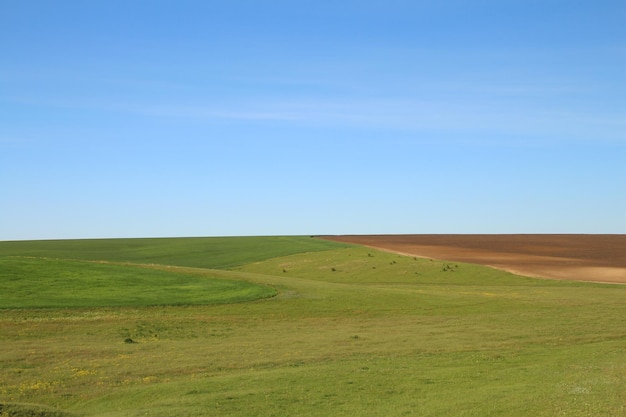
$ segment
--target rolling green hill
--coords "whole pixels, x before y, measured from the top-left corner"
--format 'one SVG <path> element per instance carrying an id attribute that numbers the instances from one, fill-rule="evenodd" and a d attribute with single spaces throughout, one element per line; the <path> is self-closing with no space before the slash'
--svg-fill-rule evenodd
<path id="1" fill-rule="evenodd" d="M 285 255 L 325 250 L 350 246 L 349 245 L 301 236 L 274 236 L 270 237 L 227 237 L 116 239 L 58 240 L 28 241 L 0 241 L 0 256 L 16 255 L 23 256 L 87 260 L 102 260 L 118 262 L 149 263 L 206 268 L 225 269 L 248 263 Z"/>
<path id="2" fill-rule="evenodd" d="M 46 258 L 0 257 L 0 308 L 80 308 L 115 306 L 132 306 L 210 304 L 250 301 L 275 295 L 276 291 L 270 287 L 239 280 L 216 279 L 210 272 L 182 270 L 178 268 L 160 269 L 87 261 L 61 260 Z"/>

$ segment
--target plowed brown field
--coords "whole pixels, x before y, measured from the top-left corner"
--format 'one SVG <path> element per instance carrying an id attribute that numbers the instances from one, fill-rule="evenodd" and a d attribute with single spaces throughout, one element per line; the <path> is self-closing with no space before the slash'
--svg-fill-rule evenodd
<path id="1" fill-rule="evenodd" d="M 626 235 L 532 235 L 357 235 L 323 236 L 322 238 L 341 242 L 359 244 L 379 249 L 408 255 L 453 261 L 481 264 L 526 276 L 559 279 L 615 283 L 626 283 Z"/>

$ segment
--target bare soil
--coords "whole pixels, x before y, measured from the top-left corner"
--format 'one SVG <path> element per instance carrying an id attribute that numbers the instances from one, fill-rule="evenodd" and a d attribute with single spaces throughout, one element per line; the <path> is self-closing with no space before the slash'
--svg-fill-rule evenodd
<path id="1" fill-rule="evenodd" d="M 325 239 L 368 246 L 374 248 L 408 255 L 452 261 L 480 264 L 527 276 L 556 279 L 616 283 L 626 283 L 626 235 L 550 234 L 486 235 L 356 235 L 320 236 Z"/>

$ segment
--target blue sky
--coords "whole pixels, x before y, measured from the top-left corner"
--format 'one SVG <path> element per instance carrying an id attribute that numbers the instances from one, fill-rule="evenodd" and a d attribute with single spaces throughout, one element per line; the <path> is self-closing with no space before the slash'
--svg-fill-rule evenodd
<path id="1" fill-rule="evenodd" d="M 521 0 L 363 1 L 93 1 L 2 0 L 0 10 L 0 240 L 113 237 L 397 233 L 626 233 L 626 4 L 622 1 Z"/>

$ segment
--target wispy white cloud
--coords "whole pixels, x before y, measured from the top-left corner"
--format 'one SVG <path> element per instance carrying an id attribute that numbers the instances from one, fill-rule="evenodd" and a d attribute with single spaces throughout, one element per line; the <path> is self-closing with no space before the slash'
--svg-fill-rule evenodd
<path id="1" fill-rule="evenodd" d="M 260 100 L 256 102 L 234 103 L 223 106 L 150 106 L 132 109 L 136 111 L 154 115 L 209 120 L 224 120 L 248 122 L 281 122 L 320 126 L 342 126 L 360 128 L 394 129 L 426 132 L 430 131 L 462 133 L 488 133 L 547 137 L 553 135 L 555 140 L 566 138 L 584 141 L 605 141 L 626 143 L 626 119 L 619 114 L 596 114 L 575 110 L 512 104 L 500 106 L 493 104 L 476 104 L 465 101 L 454 102 L 430 100 L 383 99 L 373 100 L 304 100 L 300 101 Z"/>
<path id="2" fill-rule="evenodd" d="M 481 134 L 526 137 L 530 140 L 549 137 L 555 141 L 605 142 L 626 144 L 626 118 L 618 109 L 613 112 L 594 112 L 584 107 L 571 108 L 554 104 L 539 105 L 532 103 L 509 100 L 499 102 L 464 99 L 449 100 L 437 99 L 416 100 L 403 98 L 335 99 L 281 99 L 273 97 L 233 100 L 222 103 L 213 103 L 209 101 L 202 103 L 148 103 L 127 101 L 119 102 L 84 99 L 52 99 L 48 100 L 21 98 L 13 99 L 25 105 L 47 106 L 70 109 L 80 109 L 99 112 L 132 114 L 156 118 L 179 119 L 181 124 L 191 120 L 209 123 L 224 121 L 238 123 L 282 123 L 305 128 L 312 126 L 325 128 L 340 127 L 364 129 L 384 129 L 420 132 L 437 132 L 474 135 Z"/>

